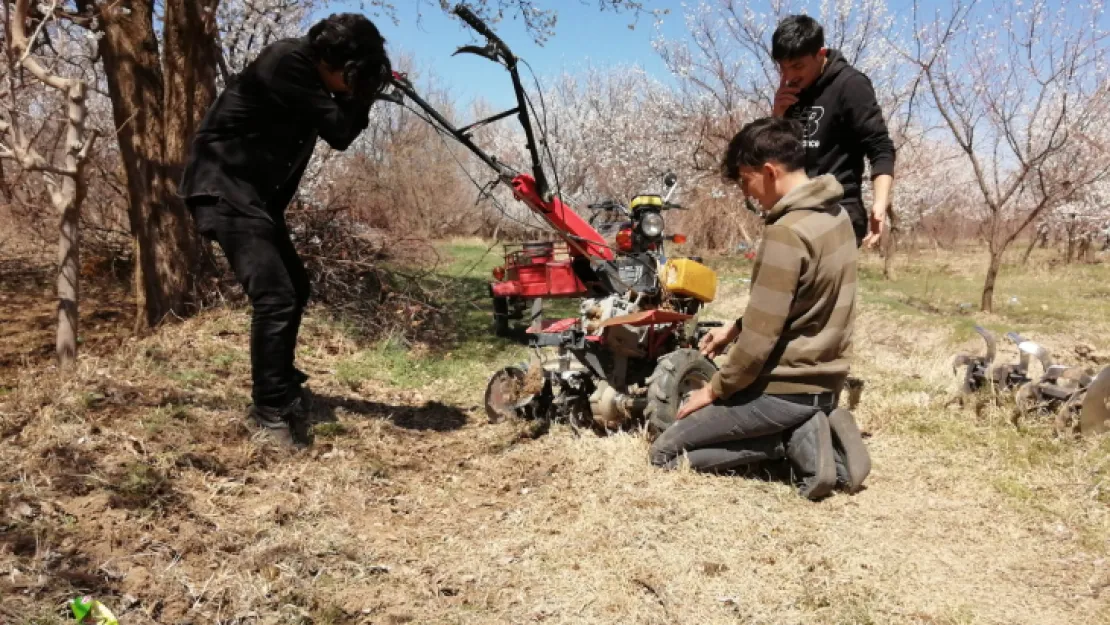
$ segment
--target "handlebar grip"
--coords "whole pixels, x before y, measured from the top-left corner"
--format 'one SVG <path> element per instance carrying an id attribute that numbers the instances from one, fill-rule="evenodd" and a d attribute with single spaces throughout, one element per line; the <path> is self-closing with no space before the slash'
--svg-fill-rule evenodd
<path id="1" fill-rule="evenodd" d="M 453 12 L 468 25 L 477 32 L 485 37 L 489 40 L 504 48 L 504 44 L 482 20 L 476 15 L 471 10 L 466 4 L 457 4 Z"/>

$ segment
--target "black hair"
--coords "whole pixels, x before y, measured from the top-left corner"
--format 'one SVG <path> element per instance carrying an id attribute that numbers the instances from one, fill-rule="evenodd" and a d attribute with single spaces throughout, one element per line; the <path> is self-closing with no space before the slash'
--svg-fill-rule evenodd
<path id="1" fill-rule="evenodd" d="M 358 98 L 371 98 L 379 96 L 391 79 L 392 67 L 384 46 L 385 41 L 375 25 L 363 15 L 352 13 L 341 13 L 331 15 L 312 26 L 308 33 L 309 44 L 316 59 L 324 62 L 333 69 L 342 70 L 347 84 Z"/>
<path id="2" fill-rule="evenodd" d="M 780 62 L 815 55 L 825 46 L 823 27 L 812 17 L 805 15 L 790 15 L 780 21 L 772 37 L 772 57 L 775 62 Z"/>
<path id="3" fill-rule="evenodd" d="M 740 179 L 739 169 L 743 166 L 757 168 L 768 162 L 778 163 L 789 171 L 796 171 L 805 168 L 805 149 L 802 142 L 803 136 L 801 124 L 794 120 L 775 117 L 763 117 L 748 123 L 736 134 L 729 144 L 721 164 L 721 175 L 727 180 L 736 181 Z"/>

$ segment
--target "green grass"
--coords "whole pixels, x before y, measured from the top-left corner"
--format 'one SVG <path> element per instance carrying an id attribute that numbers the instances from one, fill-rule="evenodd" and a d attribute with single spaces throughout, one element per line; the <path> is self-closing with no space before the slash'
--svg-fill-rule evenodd
<path id="1" fill-rule="evenodd" d="M 520 361 L 526 357 L 527 351 L 525 347 L 492 336 L 492 331 L 485 329 L 489 337 L 484 341 L 474 337 L 461 343 L 454 349 L 422 354 L 394 341 L 384 341 L 358 353 L 353 357 L 340 362 L 337 368 L 337 379 L 355 388 L 363 380 L 375 380 L 406 389 L 417 389 L 442 381 L 450 380 L 466 384 L 482 384 L 495 368 Z"/>
<path id="2" fill-rule="evenodd" d="M 438 302 L 450 316 L 454 337 L 442 344 L 414 345 L 395 338 L 381 340 L 339 363 L 336 376 L 343 383 L 356 388 L 363 380 L 374 380 L 406 389 L 419 389 L 438 382 L 450 381 L 471 389 L 483 387 L 488 376 L 498 368 L 527 359 L 529 349 L 517 340 L 496 337 L 492 330 L 492 302 L 488 290 L 492 269 L 503 263 L 502 247 L 467 241 L 440 243 L 436 249 L 440 260 L 425 277 L 429 284 L 434 284 L 446 293 L 445 301 Z M 548 320 L 577 316 L 580 299 L 548 299 L 544 304 L 544 315 Z"/>
<path id="3" fill-rule="evenodd" d="M 996 490 L 1000 493 L 1016 500 L 1020 503 L 1028 503 L 1034 499 L 1035 495 L 1034 491 L 1027 486 L 1016 480 L 1010 477 L 998 477 L 993 480 L 992 484 Z"/>
<path id="4" fill-rule="evenodd" d="M 242 359 L 242 356 L 239 352 L 227 350 L 217 354 L 212 357 L 211 361 L 214 366 L 221 369 L 226 369 L 236 362 Z"/>
<path id="5" fill-rule="evenodd" d="M 1109 273 L 1105 265 L 1079 264 L 1049 266 L 1050 256 L 1036 253 L 1026 266 L 1016 262 L 1004 262 L 995 286 L 993 313 L 1006 330 L 1053 330 L 1064 324 L 1081 324 L 1105 319 L 1110 309 L 1107 302 L 1110 297 Z M 913 309 L 921 314 L 935 316 L 970 330 L 973 317 L 980 317 L 979 307 L 986 270 L 986 255 L 960 253 L 936 258 L 931 254 L 898 259 L 891 280 L 882 279 L 882 260 L 875 256 L 865 256 L 860 268 L 864 302 L 873 302 L 903 312 Z M 1012 252 L 1007 258 L 1017 258 Z"/>
<path id="6" fill-rule="evenodd" d="M 172 380 L 191 388 L 205 385 L 211 382 L 214 375 L 206 371 L 195 369 L 183 369 L 185 370 L 176 371 L 169 373 L 168 377 Z"/>
<path id="7" fill-rule="evenodd" d="M 157 433 L 176 423 L 186 423 L 193 419 L 188 406 L 171 404 L 168 404 L 151 410 L 142 422 L 145 429 L 152 434 Z"/>
<path id="8" fill-rule="evenodd" d="M 313 431 L 316 437 L 324 439 L 337 439 L 350 433 L 350 428 L 342 423 L 338 422 L 327 422 L 317 424 L 313 427 Z"/>
<path id="9" fill-rule="evenodd" d="M 500 245 L 496 245 L 491 248 L 489 244 L 480 244 L 472 242 L 446 242 L 437 246 L 437 250 L 440 255 L 441 261 L 435 272 L 441 276 L 448 277 L 472 277 L 476 276 L 483 279 L 490 277 L 492 269 L 502 264 L 503 260 L 503 253 Z"/>

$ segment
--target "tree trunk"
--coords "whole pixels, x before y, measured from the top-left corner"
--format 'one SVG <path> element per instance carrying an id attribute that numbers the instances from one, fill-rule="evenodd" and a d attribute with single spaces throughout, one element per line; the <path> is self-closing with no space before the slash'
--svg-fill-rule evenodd
<path id="1" fill-rule="evenodd" d="M 25 168 L 42 171 L 54 208 L 59 215 L 58 274 L 56 284 L 58 302 L 56 340 L 56 353 L 60 369 L 72 368 L 76 362 L 78 330 L 79 274 L 79 211 L 86 195 L 87 185 L 84 175 L 85 165 L 96 134 L 85 131 L 87 85 L 79 78 L 67 78 L 51 73 L 30 54 L 34 43 L 25 31 L 30 5 L 29 0 L 19 0 L 14 6 L 4 5 L 7 59 L 14 65 L 13 59 L 19 58 L 19 64 L 45 87 L 56 90 L 64 95 L 66 106 L 66 131 L 61 167 L 53 167 L 27 143 L 23 142 L 18 127 L 12 131 L 15 136 L 12 142 L 16 155 L 6 150 L 8 156 L 18 159 Z M 0 119 L 0 127 L 7 132 L 12 126 Z"/>
<path id="2" fill-rule="evenodd" d="M 990 252 L 990 260 L 981 298 L 981 311 L 990 313 L 993 312 L 993 298 L 996 280 L 1000 269 L 1004 248 L 995 250 L 992 245 Z"/>
<path id="3" fill-rule="evenodd" d="M 1031 254 L 1037 242 L 1041 235 L 1039 231 L 1035 231 L 1029 242 L 1029 243 L 1023 254 L 1022 259 L 1022 265 L 1026 265 Z"/>
<path id="4" fill-rule="evenodd" d="M 175 192 L 187 155 L 189 146 L 197 128 L 216 97 L 216 80 L 218 63 L 215 16 L 220 0 L 165 0 L 163 69 L 165 78 L 165 140 L 170 188 Z"/>
<path id="5" fill-rule="evenodd" d="M 79 285 L 79 210 L 72 183 L 67 179 L 62 185 L 62 190 L 55 192 L 54 206 L 60 213 L 58 253 L 58 271 L 56 283 L 58 303 L 57 314 L 56 353 L 59 366 L 64 369 L 72 367 L 75 363 L 77 354 Z"/>
<path id="6" fill-rule="evenodd" d="M 175 189 L 193 131 L 215 96 L 215 68 L 214 27 L 208 28 L 202 18 L 202 5 L 214 8 L 218 0 L 169 0 L 165 3 L 166 69 L 168 76 L 165 80 L 154 22 L 154 0 L 120 0 L 117 4 L 102 11 L 104 36 L 100 45 L 128 183 L 130 223 L 136 258 L 134 282 L 137 304 L 136 331 L 143 332 L 170 316 L 186 316 L 192 293 L 199 250 L 191 217 Z"/>
<path id="7" fill-rule="evenodd" d="M 216 15 L 220 0 L 165 0 L 163 69 L 165 78 L 165 147 L 168 165 L 167 192 L 175 201 L 179 201 L 177 190 L 192 141 L 198 127 L 217 96 L 216 77 L 222 53 L 218 45 Z M 190 230 L 191 242 L 190 272 L 192 280 L 187 295 L 192 303 L 198 302 L 202 296 L 194 290 L 204 276 L 217 272 L 214 259 L 195 230 Z"/>
<path id="8" fill-rule="evenodd" d="M 1090 254 L 1091 244 L 1090 246 L 1091 237 L 1085 232 L 1078 236 L 1077 252 L 1076 257 L 1077 262 L 1085 263 L 1090 261 Z"/>
<path id="9" fill-rule="evenodd" d="M 60 187 L 52 194 L 55 208 L 60 214 L 57 287 L 58 305 L 58 323 L 56 339 L 56 353 L 60 368 L 71 368 L 75 363 L 77 354 L 79 285 L 79 244 L 80 238 L 79 223 L 80 209 L 87 193 L 87 182 L 84 173 L 88 150 L 86 143 L 94 140 L 85 132 L 86 104 L 86 85 L 81 81 L 74 81 L 68 89 L 66 145 L 64 164 L 66 171 L 74 171 L 76 175 L 63 177 Z"/>

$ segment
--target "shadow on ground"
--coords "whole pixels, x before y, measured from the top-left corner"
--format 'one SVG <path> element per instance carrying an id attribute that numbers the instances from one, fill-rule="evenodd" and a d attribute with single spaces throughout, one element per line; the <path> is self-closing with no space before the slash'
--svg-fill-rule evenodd
<path id="1" fill-rule="evenodd" d="M 341 409 L 353 415 L 364 418 L 384 419 L 401 428 L 419 431 L 447 432 L 460 429 L 467 423 L 467 415 L 460 408 L 435 401 L 429 402 L 421 406 L 401 406 L 347 397 L 313 394 L 311 415 L 313 424 L 338 422 L 336 410 Z"/>

